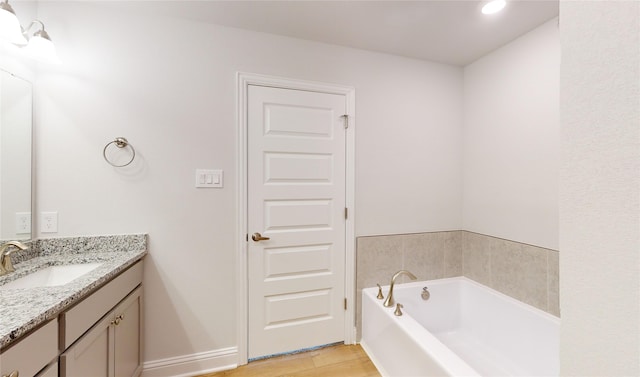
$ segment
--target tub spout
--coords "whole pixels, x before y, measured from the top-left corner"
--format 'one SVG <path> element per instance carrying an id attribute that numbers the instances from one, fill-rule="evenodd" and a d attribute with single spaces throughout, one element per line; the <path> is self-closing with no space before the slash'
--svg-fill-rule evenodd
<path id="1" fill-rule="evenodd" d="M 398 277 L 402 275 L 406 275 L 410 277 L 412 280 L 416 280 L 417 278 L 415 275 L 410 272 L 406 270 L 400 270 L 394 274 L 391 280 L 389 292 L 386 299 L 383 304 L 386 307 L 390 307 L 394 304 L 393 295 L 393 290 L 395 282 L 395 281 Z"/>

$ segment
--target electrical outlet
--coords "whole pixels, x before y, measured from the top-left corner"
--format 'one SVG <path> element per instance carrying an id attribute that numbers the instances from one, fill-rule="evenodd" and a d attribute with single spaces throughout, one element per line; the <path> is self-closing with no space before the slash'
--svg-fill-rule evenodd
<path id="1" fill-rule="evenodd" d="M 40 220 L 40 231 L 43 233 L 57 233 L 58 229 L 58 212 L 42 212 Z"/>
<path id="2" fill-rule="evenodd" d="M 31 232 L 31 213 L 29 212 L 19 212 L 17 213 L 16 214 L 16 234 L 30 234 Z"/>

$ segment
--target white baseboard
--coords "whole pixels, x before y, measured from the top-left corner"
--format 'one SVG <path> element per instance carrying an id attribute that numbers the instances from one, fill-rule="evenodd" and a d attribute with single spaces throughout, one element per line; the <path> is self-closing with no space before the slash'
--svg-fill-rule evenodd
<path id="1" fill-rule="evenodd" d="M 225 370 L 237 368 L 238 354 L 237 347 L 229 347 L 210 351 L 146 362 L 144 362 L 143 367 L 142 377 L 189 377 Z"/>

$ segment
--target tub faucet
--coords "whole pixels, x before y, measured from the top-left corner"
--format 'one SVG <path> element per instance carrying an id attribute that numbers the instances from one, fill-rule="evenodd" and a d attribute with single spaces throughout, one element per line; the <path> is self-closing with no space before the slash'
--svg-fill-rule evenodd
<path id="1" fill-rule="evenodd" d="M 393 295 L 393 290 L 396 278 L 403 274 L 409 276 L 412 280 L 416 280 L 417 278 L 415 275 L 410 272 L 406 270 L 400 270 L 394 274 L 391 280 L 389 292 L 386 300 L 384 301 L 383 305 L 386 307 L 390 307 L 394 304 Z"/>
<path id="2" fill-rule="evenodd" d="M 15 271 L 15 268 L 13 267 L 10 255 L 17 250 L 23 250 L 27 249 L 27 246 L 17 241 L 10 241 L 0 246 L 0 276 L 4 275 L 11 272 Z M 16 248 L 10 248 L 11 246 Z"/>

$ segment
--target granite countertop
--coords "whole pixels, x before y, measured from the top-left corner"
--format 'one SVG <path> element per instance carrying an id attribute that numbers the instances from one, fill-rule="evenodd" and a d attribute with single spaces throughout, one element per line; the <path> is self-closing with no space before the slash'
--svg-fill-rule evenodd
<path id="1" fill-rule="evenodd" d="M 98 287 L 109 281 L 127 268 L 147 255 L 145 235 L 135 235 L 133 241 L 120 242 L 128 236 L 83 237 L 64 239 L 53 239 L 54 242 L 45 242 L 39 248 L 38 256 L 13 265 L 17 271 L 0 277 L 0 286 L 41 269 L 51 266 L 90 263 L 101 263 L 97 268 L 62 286 L 9 289 L 0 289 L 0 349 L 4 348 L 24 334 L 37 327 L 42 323 L 53 318 L 70 306 L 74 304 Z"/>

